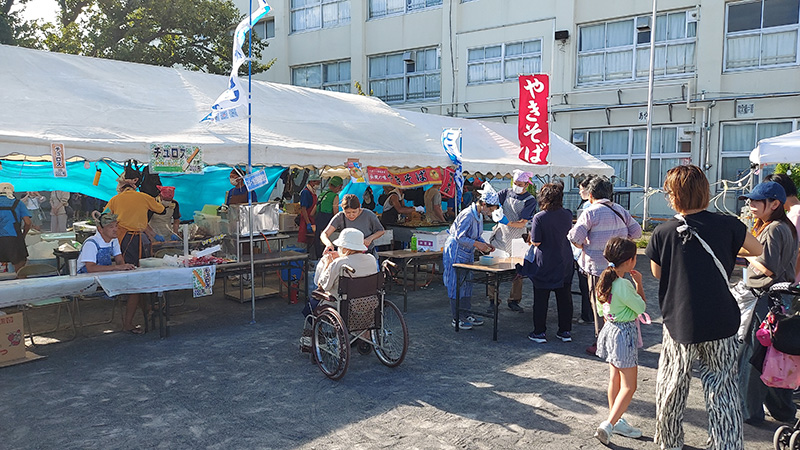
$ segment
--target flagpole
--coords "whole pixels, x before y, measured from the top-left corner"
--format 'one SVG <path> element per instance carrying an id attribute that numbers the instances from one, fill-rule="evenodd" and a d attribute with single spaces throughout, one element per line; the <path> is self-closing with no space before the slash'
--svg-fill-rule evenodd
<path id="1" fill-rule="evenodd" d="M 248 153 L 247 174 L 252 174 L 252 135 L 251 131 L 252 119 L 252 45 L 253 27 L 252 18 L 252 0 L 249 0 L 249 13 L 248 22 L 249 26 L 248 41 Z M 249 223 L 248 227 L 249 233 L 250 279 L 251 303 L 251 324 L 256 323 L 255 314 L 255 281 L 254 266 L 253 219 L 252 194 L 248 189 L 248 217 Z"/>

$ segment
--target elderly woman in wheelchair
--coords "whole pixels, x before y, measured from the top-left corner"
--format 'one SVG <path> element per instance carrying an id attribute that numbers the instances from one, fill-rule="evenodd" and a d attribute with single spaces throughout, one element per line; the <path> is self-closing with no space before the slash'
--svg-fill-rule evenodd
<path id="1" fill-rule="evenodd" d="M 305 318 L 303 334 L 301 338 L 301 350 L 312 354 L 313 360 L 329 378 L 340 379 L 348 368 L 351 344 L 356 345 L 360 354 L 368 354 L 374 349 L 380 361 L 391 368 L 399 365 L 404 359 L 408 343 L 407 327 L 399 310 L 395 305 L 384 299 L 384 273 L 378 271 L 377 260 L 370 254 L 362 253 L 367 250 L 362 231 L 346 227 L 334 243 L 339 251 L 326 254 L 318 264 L 315 280 L 318 286 L 303 311 Z"/>

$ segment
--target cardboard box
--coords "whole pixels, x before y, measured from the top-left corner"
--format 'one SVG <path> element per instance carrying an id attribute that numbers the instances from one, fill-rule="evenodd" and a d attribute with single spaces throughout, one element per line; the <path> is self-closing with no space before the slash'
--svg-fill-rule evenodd
<path id="1" fill-rule="evenodd" d="M 24 339 L 23 312 L 0 316 L 0 363 L 25 359 L 26 355 L 26 349 Z"/>
<path id="2" fill-rule="evenodd" d="M 296 214 L 281 213 L 279 217 L 279 231 L 297 231 L 299 227 L 295 222 L 295 218 L 298 215 Z"/>
<path id="3" fill-rule="evenodd" d="M 284 209 L 287 214 L 299 214 L 301 208 L 299 203 L 287 203 L 284 205 Z"/>
<path id="4" fill-rule="evenodd" d="M 443 251 L 445 242 L 450 234 L 446 231 L 442 231 L 437 233 L 429 232 L 423 232 L 419 231 L 414 233 L 417 238 L 417 251 Z"/>

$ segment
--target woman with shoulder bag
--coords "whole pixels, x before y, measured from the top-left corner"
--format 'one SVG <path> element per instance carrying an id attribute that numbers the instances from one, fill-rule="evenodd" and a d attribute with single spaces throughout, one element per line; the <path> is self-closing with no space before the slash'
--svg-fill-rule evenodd
<path id="1" fill-rule="evenodd" d="M 651 260 L 651 273 L 659 280 L 659 302 L 663 319 L 663 339 L 656 384 L 656 427 L 654 441 L 662 449 L 682 448 L 684 435 L 682 424 L 694 362 L 698 360 L 708 414 L 709 449 L 740 450 L 744 448 L 741 408 L 735 374 L 738 344 L 736 337 L 740 319 L 739 308 L 729 289 L 728 279 L 734 267 L 737 254 L 742 247 L 749 255 L 758 256 L 762 247 L 737 218 L 707 211 L 710 195 L 709 183 L 702 169 L 693 165 L 681 165 L 669 170 L 663 184 L 669 204 L 679 214 L 655 228 L 645 253 Z"/>
<path id="2" fill-rule="evenodd" d="M 749 264 L 747 268 L 747 286 L 761 293 L 757 301 L 751 322 L 746 328 L 747 332 L 740 352 L 739 365 L 739 385 L 743 410 L 743 418 L 746 423 L 755 424 L 762 422 L 765 418 L 763 406 L 766 406 L 773 418 L 781 422 L 794 422 L 797 409 L 792 400 L 792 390 L 767 387 L 759 377 L 763 363 L 762 358 L 756 358 L 759 362 L 757 367 L 751 364 L 751 358 L 761 347 L 755 337 L 755 333 L 769 311 L 770 301 L 766 293 L 773 284 L 781 282 L 794 282 L 798 243 L 796 229 L 786 215 L 784 208 L 786 197 L 785 189 L 777 183 L 772 181 L 759 184 L 750 193 L 739 197 L 749 201 L 750 210 L 756 219 L 752 233 L 763 246 L 763 253 L 757 257 L 747 257 Z"/>

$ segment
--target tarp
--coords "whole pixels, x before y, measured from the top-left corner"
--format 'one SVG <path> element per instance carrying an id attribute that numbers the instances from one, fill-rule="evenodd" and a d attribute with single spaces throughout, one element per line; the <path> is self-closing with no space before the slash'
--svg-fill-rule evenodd
<path id="1" fill-rule="evenodd" d="M 213 124 L 199 122 L 217 97 L 227 85 L 227 77 L 177 69 L 41 51 L 0 45 L 0 157 L 15 154 L 37 157 L 50 154 L 50 143 L 63 143 L 67 158 L 78 156 L 94 162 L 104 158 L 121 161 L 133 158 L 143 162 L 149 161 L 150 144 L 199 145 L 206 164 L 244 164 L 247 160 L 247 121 Z M 467 120 L 430 115 L 412 121 L 376 98 L 253 80 L 252 105 L 252 155 L 254 164 L 311 167 L 342 166 L 348 158 L 358 158 L 362 164 L 392 168 L 439 167 L 451 164 L 440 144 L 441 129 L 455 122 L 464 129 L 465 171 L 482 173 L 507 174 L 517 167 L 532 168 L 516 158 L 515 140 L 501 139 Z M 546 173 L 572 174 L 556 160 Z M 593 166 L 580 158 L 570 158 L 584 174 Z M 564 154 L 581 151 L 572 148 Z"/>
<path id="2" fill-rule="evenodd" d="M 86 169 L 83 162 L 67 162 L 67 178 L 53 179 L 52 163 L 46 162 L 3 161 L 0 170 L 0 180 L 12 183 L 16 192 L 33 191 L 50 191 L 55 189 L 70 192 L 77 192 L 107 201 L 116 194 L 117 184 L 115 171 L 122 174 L 123 166 L 113 162 L 96 164 L 92 163 Z M 163 185 L 175 187 L 175 199 L 179 204 L 183 220 L 192 219 L 194 211 L 201 210 L 205 204 L 220 205 L 224 203 L 226 192 L 233 187 L 229 183 L 230 168 L 222 166 L 208 166 L 202 175 L 188 174 L 159 174 Z M 265 169 L 269 183 L 256 191 L 259 202 L 269 200 L 276 183 L 284 169 L 279 167 Z M 94 176 L 98 167 L 103 170 L 97 187 L 93 185 Z"/>
<path id="3" fill-rule="evenodd" d="M 757 147 L 753 149 L 750 155 L 750 161 L 755 164 L 800 163 L 800 129 L 790 133 L 759 141 Z"/>
<path id="4" fill-rule="evenodd" d="M 509 174 L 515 169 L 522 169 L 541 176 L 561 176 L 587 174 L 604 175 L 610 177 L 614 174 L 614 169 L 606 163 L 583 151 L 554 133 L 550 132 L 551 147 L 548 165 L 533 165 L 519 159 L 519 141 L 517 137 L 518 130 L 516 125 L 470 119 L 465 119 L 401 110 L 400 114 L 420 129 L 432 136 L 440 136 L 444 128 L 462 128 L 462 158 L 464 171 L 473 174 L 479 173 L 483 175 L 503 176 Z"/>

